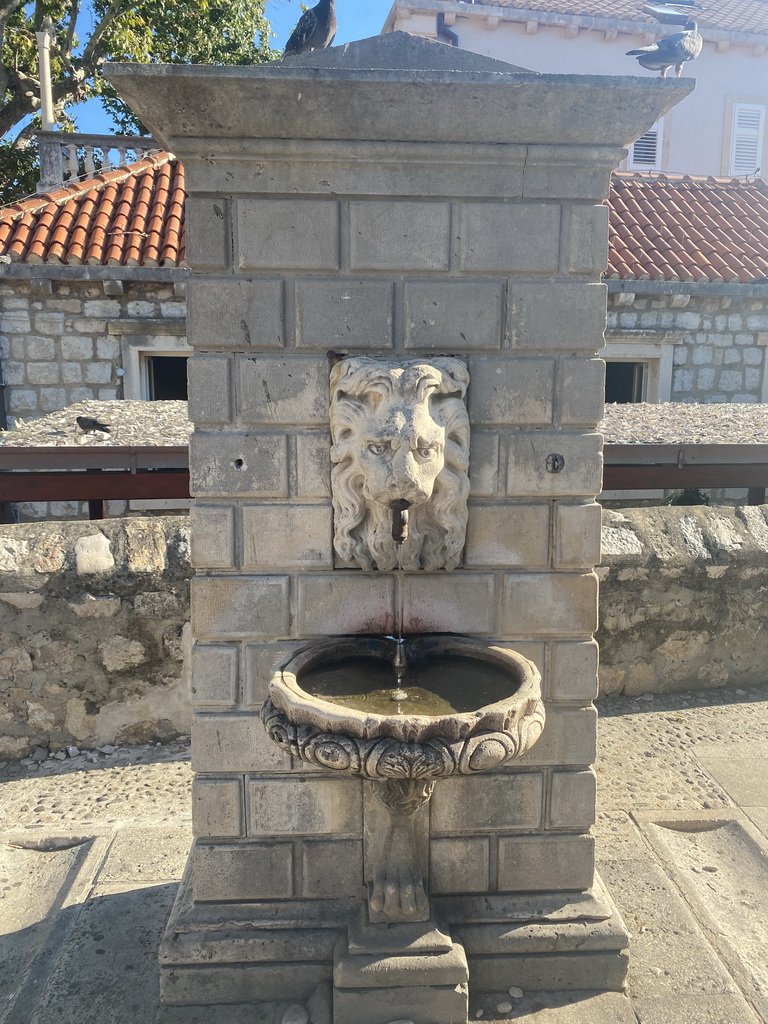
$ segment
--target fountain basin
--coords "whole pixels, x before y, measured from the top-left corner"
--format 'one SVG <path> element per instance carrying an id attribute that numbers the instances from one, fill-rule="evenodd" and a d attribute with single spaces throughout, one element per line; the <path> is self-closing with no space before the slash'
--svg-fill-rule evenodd
<path id="1" fill-rule="evenodd" d="M 379 780 L 447 777 L 493 769 L 521 755 L 535 743 L 545 725 L 539 674 L 535 666 L 513 649 L 485 640 L 453 635 L 422 635 L 405 640 L 408 674 L 404 684 L 410 698 L 401 702 L 385 696 L 387 679 L 392 690 L 397 686 L 392 666 L 395 641 L 377 637 L 333 638 L 304 648 L 273 676 L 261 718 L 271 739 L 291 755 L 322 768 Z"/>

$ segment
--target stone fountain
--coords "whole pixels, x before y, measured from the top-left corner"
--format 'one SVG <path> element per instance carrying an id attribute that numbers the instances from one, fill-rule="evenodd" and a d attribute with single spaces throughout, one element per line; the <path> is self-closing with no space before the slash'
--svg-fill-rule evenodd
<path id="1" fill-rule="evenodd" d="M 622 988 L 627 963 L 627 932 L 594 870 L 595 630 L 601 461 L 602 344 L 609 174 L 628 145 L 692 88 L 690 81 L 538 75 L 447 46 L 396 33 L 279 63 L 249 68 L 112 65 L 107 75 L 153 133 L 184 162 L 188 182 L 190 388 L 193 549 L 195 844 L 161 950 L 161 991 L 166 1004 L 248 1003 L 332 993 L 334 1024 L 386 1024 L 400 1016 L 421 1024 L 467 1022 L 467 990 Z"/>

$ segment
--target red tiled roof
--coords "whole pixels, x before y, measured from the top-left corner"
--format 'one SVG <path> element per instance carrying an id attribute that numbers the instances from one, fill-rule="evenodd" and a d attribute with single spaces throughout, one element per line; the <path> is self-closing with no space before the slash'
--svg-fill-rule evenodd
<path id="1" fill-rule="evenodd" d="M 658 28 L 658 21 L 642 11 L 642 0 L 482 0 L 482 6 L 520 9 L 578 16 L 596 17 L 602 19 L 632 21 L 652 24 Z M 698 0 L 693 16 L 702 28 L 751 33 L 768 33 L 768 2 L 764 0 Z"/>
<path id="2" fill-rule="evenodd" d="M 0 210 L 0 254 L 16 262 L 78 265 L 178 267 L 184 265 L 185 249 L 184 222 L 184 172 L 181 164 L 165 152 L 129 165 L 24 201 Z"/>
<path id="3" fill-rule="evenodd" d="M 751 282 L 768 280 L 768 183 L 760 179 L 752 181 L 615 172 L 610 193 L 609 262 L 608 279 Z M 166 153 L 0 210 L 0 253 L 14 262 L 83 265 L 184 267 L 184 172 L 180 164 Z"/>
<path id="4" fill-rule="evenodd" d="M 689 176 L 646 175 L 617 172 L 613 175 L 609 206 L 610 210 L 608 278 L 725 282 L 753 282 L 768 280 L 768 184 L 763 180 L 696 178 Z"/>

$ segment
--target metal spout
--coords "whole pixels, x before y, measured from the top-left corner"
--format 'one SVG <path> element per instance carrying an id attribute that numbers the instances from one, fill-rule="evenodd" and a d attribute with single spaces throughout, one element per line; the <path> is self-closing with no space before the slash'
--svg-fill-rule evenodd
<path id="1" fill-rule="evenodd" d="M 408 536 L 408 529 L 409 511 L 410 503 L 404 499 L 396 499 L 390 503 L 390 508 L 392 512 L 392 527 L 391 534 L 394 541 L 398 544 L 403 544 Z"/>

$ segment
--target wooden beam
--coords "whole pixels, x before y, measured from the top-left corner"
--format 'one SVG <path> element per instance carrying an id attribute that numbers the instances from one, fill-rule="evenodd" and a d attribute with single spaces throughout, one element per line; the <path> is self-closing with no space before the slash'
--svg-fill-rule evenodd
<path id="1" fill-rule="evenodd" d="M 0 473 L 0 502 L 45 501 L 94 501 L 144 499 L 189 498 L 189 473 L 185 470 L 156 471 L 145 471 L 135 473 L 114 471 L 99 473 L 43 472 L 23 473 Z"/>
<path id="2" fill-rule="evenodd" d="M 672 465 L 605 465 L 603 489 L 612 490 L 679 489 L 689 487 L 712 488 L 755 488 L 768 486 L 768 463 L 761 464 L 703 465 L 676 466 Z"/>

